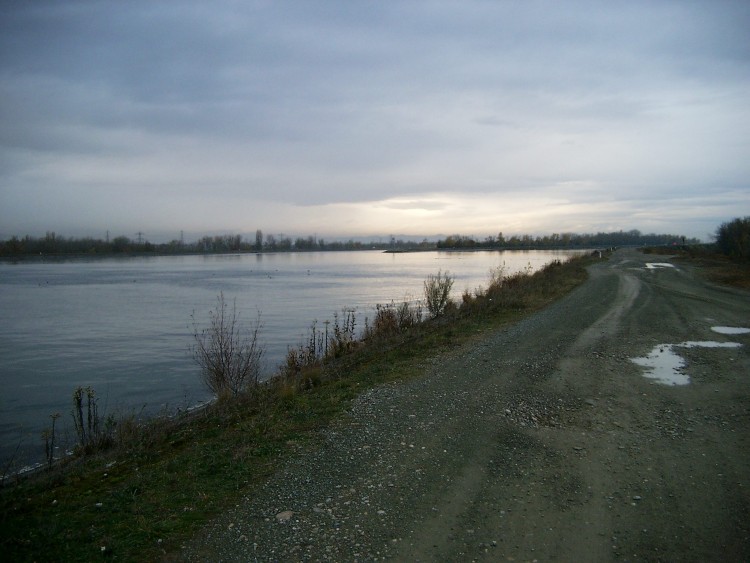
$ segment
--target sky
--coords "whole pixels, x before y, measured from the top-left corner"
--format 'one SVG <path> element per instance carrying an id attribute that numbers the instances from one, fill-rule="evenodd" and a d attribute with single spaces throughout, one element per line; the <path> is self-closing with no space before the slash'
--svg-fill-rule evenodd
<path id="1" fill-rule="evenodd" d="M 0 238 L 56 232 L 63 236 L 143 235 L 155 243 L 201 233 L 267 233 L 324 237 L 461 234 L 474 236 L 629 230 L 679 234 L 706 240 L 722 222 L 750 214 L 750 1 L 441 1 L 274 0 L 244 1 L 8 1 L 0 3 Z"/>

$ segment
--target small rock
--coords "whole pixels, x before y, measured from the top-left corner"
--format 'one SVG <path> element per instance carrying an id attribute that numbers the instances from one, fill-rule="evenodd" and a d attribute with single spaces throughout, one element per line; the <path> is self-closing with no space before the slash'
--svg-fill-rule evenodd
<path id="1" fill-rule="evenodd" d="M 276 520 L 279 522 L 286 522 L 290 520 L 294 514 L 294 512 L 290 510 L 286 510 L 281 512 L 276 515 Z"/>

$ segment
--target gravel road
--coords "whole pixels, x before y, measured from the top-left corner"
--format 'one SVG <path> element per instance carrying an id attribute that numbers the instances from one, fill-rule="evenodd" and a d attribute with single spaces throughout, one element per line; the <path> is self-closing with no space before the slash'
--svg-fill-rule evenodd
<path id="1" fill-rule="evenodd" d="M 179 553 L 177 559 L 196 561 L 505 561 L 750 561 L 750 334 L 722 334 L 711 327 L 750 327 L 749 293 L 709 285 L 681 263 L 620 249 L 611 259 L 590 268 L 590 280 L 566 298 L 514 326 L 491 333 L 470 346 L 442 355 L 424 366 L 424 377 L 404 383 L 385 385 L 361 395 L 344 419 L 328 430 L 317 448 L 294 457 L 255 497 L 241 499 Z M 653 362 L 684 361 L 675 373 L 685 384 L 662 383 L 631 359 L 652 355 Z"/>

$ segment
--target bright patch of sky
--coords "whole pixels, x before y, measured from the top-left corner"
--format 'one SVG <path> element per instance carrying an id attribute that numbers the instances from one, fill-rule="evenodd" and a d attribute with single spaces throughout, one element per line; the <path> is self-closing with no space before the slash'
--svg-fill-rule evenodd
<path id="1" fill-rule="evenodd" d="M 408 234 L 412 235 L 583 232 L 635 229 L 707 238 L 722 221 L 750 214 L 750 3 L 744 1 L 520 2 L 479 0 L 378 2 L 355 1 L 113 2 L 83 0 L 62 2 L 5 2 L 0 14 L 0 238 L 53 230 L 68 236 L 145 233 L 154 241 L 189 232 L 279 232 L 328 236 Z"/>

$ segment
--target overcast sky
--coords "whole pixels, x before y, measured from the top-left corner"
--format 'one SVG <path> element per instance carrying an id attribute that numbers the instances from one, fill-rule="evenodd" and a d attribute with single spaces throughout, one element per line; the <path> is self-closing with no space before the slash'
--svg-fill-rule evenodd
<path id="1" fill-rule="evenodd" d="M 459 233 L 473 235 L 630 230 L 682 234 L 706 239 L 722 221 L 750 214 L 750 1 L 702 1 L 371 1 L 40 1 L 0 3 L 0 238 L 53 231 L 66 236 L 145 233 L 153 242 L 195 233 L 279 233 L 326 236 Z"/>

